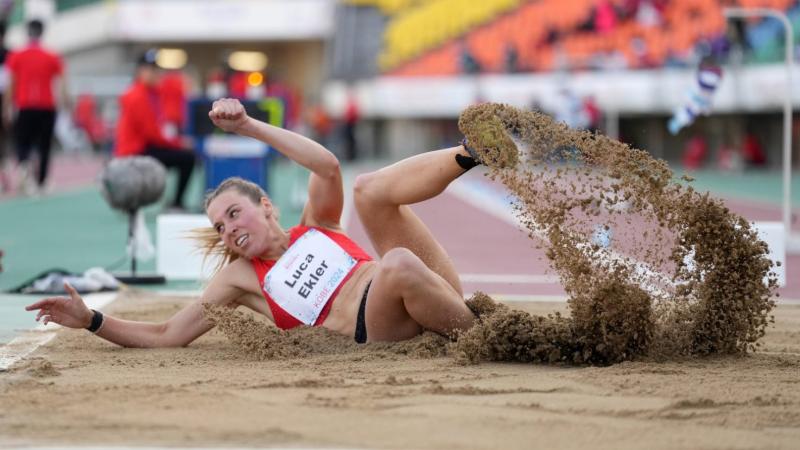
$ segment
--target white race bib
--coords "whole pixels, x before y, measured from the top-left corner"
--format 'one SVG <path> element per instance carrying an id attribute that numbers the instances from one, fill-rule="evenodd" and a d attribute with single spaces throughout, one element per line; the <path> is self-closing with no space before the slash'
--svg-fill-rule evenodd
<path id="1" fill-rule="evenodd" d="M 263 280 L 264 291 L 283 309 L 297 319 L 307 325 L 313 325 L 324 307 L 350 270 L 356 265 L 357 261 L 328 236 L 312 228 L 299 237 L 276 262 L 274 266 L 268 271 Z"/>

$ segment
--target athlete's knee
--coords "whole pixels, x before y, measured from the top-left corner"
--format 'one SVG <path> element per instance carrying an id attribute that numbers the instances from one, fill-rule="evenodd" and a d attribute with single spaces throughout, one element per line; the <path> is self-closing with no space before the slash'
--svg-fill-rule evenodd
<path id="1" fill-rule="evenodd" d="M 420 281 L 423 271 L 427 269 L 424 263 L 412 252 L 405 248 L 393 248 L 384 254 L 380 264 L 382 274 L 386 277 L 390 279 L 399 286 L 407 286 Z"/>
<path id="2" fill-rule="evenodd" d="M 371 172 L 358 175 L 355 179 L 353 189 L 353 197 L 356 208 L 361 209 L 376 205 L 380 195 L 379 189 L 377 181 L 377 177 L 375 172 Z"/>

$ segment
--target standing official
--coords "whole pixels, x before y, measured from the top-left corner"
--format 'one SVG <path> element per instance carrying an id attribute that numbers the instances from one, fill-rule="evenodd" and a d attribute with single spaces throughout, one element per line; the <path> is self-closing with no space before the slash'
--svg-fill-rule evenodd
<path id="1" fill-rule="evenodd" d="M 4 98 L 4 120 L 6 124 L 11 124 L 14 108 L 18 112 L 14 126 L 17 156 L 22 173 L 21 183 L 26 193 L 32 193 L 43 188 L 47 179 L 52 138 L 55 124 L 57 104 L 54 94 L 54 84 L 58 83 L 62 103 L 66 106 L 66 87 L 63 81 L 63 64 L 60 56 L 43 48 L 40 43 L 44 30 L 44 24 L 38 20 L 31 20 L 27 26 L 29 41 L 28 45 L 18 51 L 12 52 L 7 61 L 9 76 L 7 92 Z M 30 180 L 33 170 L 28 161 L 34 147 L 39 151 L 39 163 L 36 186 Z"/>
<path id="2" fill-rule="evenodd" d="M 123 157 L 139 155 L 147 155 L 159 160 L 165 167 L 177 169 L 179 174 L 178 185 L 172 206 L 172 210 L 181 211 L 185 210 L 184 193 L 195 164 L 195 156 L 186 140 L 181 135 L 165 136 L 164 131 L 164 121 L 159 85 L 159 70 L 156 64 L 156 51 L 150 50 L 141 56 L 137 62 L 135 78 L 133 83 L 120 99 L 120 114 L 117 126 L 115 148 L 114 153 L 115 157 Z"/>

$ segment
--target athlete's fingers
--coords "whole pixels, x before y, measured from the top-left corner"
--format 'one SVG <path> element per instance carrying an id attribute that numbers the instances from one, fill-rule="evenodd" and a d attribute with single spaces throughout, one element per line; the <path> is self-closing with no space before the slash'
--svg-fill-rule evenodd
<path id="1" fill-rule="evenodd" d="M 223 104 L 224 105 L 220 105 L 213 111 L 214 113 L 214 118 L 218 119 L 219 120 L 223 120 L 228 119 L 228 114 L 225 105 Z"/>
<path id="2" fill-rule="evenodd" d="M 64 282 L 64 287 L 67 292 L 70 296 L 70 298 L 74 301 L 82 301 L 82 300 L 79 294 L 75 288 L 71 286 L 68 282 Z"/>
<path id="3" fill-rule="evenodd" d="M 223 112 L 224 108 L 224 99 L 220 99 L 215 101 L 212 105 L 212 106 L 211 110 L 209 114 L 214 117 L 219 117 L 222 112 Z"/>
<path id="4" fill-rule="evenodd" d="M 232 102 L 226 102 L 224 106 L 225 107 L 224 111 L 225 111 L 226 118 L 230 119 L 234 117 L 235 112 L 234 110 L 234 106 Z"/>
<path id="5" fill-rule="evenodd" d="M 243 112 L 244 108 L 242 104 L 237 100 L 232 100 L 229 104 L 231 113 L 233 116 L 238 117 Z"/>
<path id="6" fill-rule="evenodd" d="M 49 297 L 27 306 L 25 308 L 26 311 L 30 311 L 47 307 L 53 305 L 57 302 L 61 300 L 65 300 L 64 297 Z"/>
<path id="7" fill-rule="evenodd" d="M 232 104 L 234 114 L 239 115 L 243 114 L 245 111 L 244 107 L 238 100 L 234 102 Z"/>

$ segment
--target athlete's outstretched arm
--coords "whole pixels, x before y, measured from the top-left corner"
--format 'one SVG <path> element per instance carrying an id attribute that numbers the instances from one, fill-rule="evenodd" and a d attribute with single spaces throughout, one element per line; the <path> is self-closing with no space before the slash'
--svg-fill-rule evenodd
<path id="1" fill-rule="evenodd" d="M 343 188 L 339 162 L 335 155 L 318 143 L 294 132 L 273 126 L 248 116 L 242 104 L 236 99 L 221 99 L 214 102 L 209 116 L 215 125 L 226 131 L 257 139 L 271 146 L 290 159 L 311 171 L 309 182 L 309 198 L 303 216 L 303 221 L 309 221 L 315 224 L 338 228 L 343 204 Z"/>
<path id="2" fill-rule="evenodd" d="M 233 265 L 229 265 L 212 279 L 200 299 L 186 306 L 166 321 L 159 323 L 124 320 L 104 314 L 102 326 L 96 333 L 99 337 L 125 347 L 145 348 L 164 347 L 179 347 L 187 345 L 215 326 L 204 318 L 203 303 L 209 303 L 214 305 L 234 307 L 239 305 L 236 301 L 243 291 L 235 286 L 236 281 L 228 278 L 244 276 L 228 269 Z M 39 310 L 35 319 L 46 323 L 53 322 L 69 328 L 88 328 L 92 321 L 93 312 L 86 306 L 78 292 L 69 285 L 64 285 L 70 297 L 50 297 L 25 307 L 29 311 Z"/>

